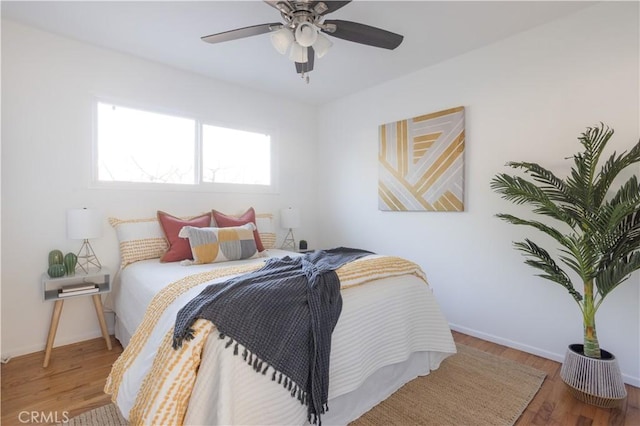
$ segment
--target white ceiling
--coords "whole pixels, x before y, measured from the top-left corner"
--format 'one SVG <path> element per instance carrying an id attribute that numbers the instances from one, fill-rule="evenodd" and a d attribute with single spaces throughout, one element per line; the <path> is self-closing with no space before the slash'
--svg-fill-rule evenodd
<path id="1" fill-rule="evenodd" d="M 404 35 L 404 42 L 393 51 L 371 47 L 333 38 L 334 45 L 324 57 L 317 60 L 308 85 L 296 73 L 293 63 L 272 48 L 268 34 L 213 45 L 200 41 L 201 36 L 247 26 L 280 21 L 279 11 L 260 1 L 140 1 L 136 2 L 52 1 L 1 1 L 2 17 L 93 44 L 123 52 L 221 80 L 271 93 L 280 98 L 288 98 L 312 104 L 321 104 L 421 69 L 517 33 L 573 13 L 594 3 L 578 1 L 505 1 L 501 2 L 467 1 L 372 1 L 357 0 L 328 15 L 328 19 L 349 20 L 381 28 Z"/>

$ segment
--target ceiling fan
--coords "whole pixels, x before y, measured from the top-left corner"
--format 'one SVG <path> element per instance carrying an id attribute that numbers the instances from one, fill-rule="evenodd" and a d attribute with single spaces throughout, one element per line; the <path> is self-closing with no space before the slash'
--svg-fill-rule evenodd
<path id="1" fill-rule="evenodd" d="M 308 73 L 314 69 L 314 56 L 320 58 L 325 55 L 333 44 L 323 33 L 338 38 L 366 45 L 392 50 L 399 46 L 403 40 L 403 36 L 378 28 L 350 21 L 325 19 L 325 15 L 341 8 L 352 1 L 272 0 L 263 1 L 279 11 L 284 22 L 269 23 L 240 28 L 201 37 L 206 43 L 219 43 L 267 33 L 271 33 L 271 41 L 275 49 L 283 55 L 289 52 L 289 59 L 295 63 L 296 72 L 309 83 Z"/>

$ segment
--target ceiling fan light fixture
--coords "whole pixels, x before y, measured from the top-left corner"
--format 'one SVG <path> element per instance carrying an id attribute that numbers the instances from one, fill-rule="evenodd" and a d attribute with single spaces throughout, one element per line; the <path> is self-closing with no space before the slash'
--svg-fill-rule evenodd
<path id="1" fill-rule="evenodd" d="M 308 63 L 308 48 L 302 46 L 298 43 L 294 42 L 291 47 L 289 58 L 291 61 L 299 63 Z"/>
<path id="2" fill-rule="evenodd" d="M 318 58 L 322 58 L 329 50 L 333 44 L 330 39 L 322 34 L 318 33 L 317 41 L 312 46 Z"/>
<path id="3" fill-rule="evenodd" d="M 273 46 L 280 54 L 284 55 L 287 51 L 294 41 L 294 36 L 291 30 L 284 26 L 281 29 L 276 31 L 271 34 L 271 41 Z"/>
<path id="4" fill-rule="evenodd" d="M 308 81 L 308 73 L 313 70 L 315 57 L 322 58 L 332 48 L 333 42 L 326 35 L 365 45 L 392 50 L 398 47 L 403 41 L 403 36 L 389 31 L 356 22 L 341 20 L 326 20 L 325 15 L 336 11 L 352 1 L 318 0 L 265 0 L 263 1 L 280 12 L 283 21 L 249 26 L 221 32 L 201 37 L 204 42 L 213 44 L 255 36 L 269 33 L 272 45 L 280 53 L 287 56 L 295 65 L 296 72 Z"/>
<path id="5" fill-rule="evenodd" d="M 295 39 L 297 43 L 304 47 L 308 47 L 313 45 L 316 41 L 318 37 L 318 31 L 316 27 L 312 24 L 308 22 L 303 22 L 299 24 L 295 31 Z"/>

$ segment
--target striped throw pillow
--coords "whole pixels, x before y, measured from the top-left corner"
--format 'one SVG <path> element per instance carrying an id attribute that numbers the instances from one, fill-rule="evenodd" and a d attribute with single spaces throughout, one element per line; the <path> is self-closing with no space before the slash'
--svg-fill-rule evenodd
<path id="1" fill-rule="evenodd" d="M 114 218 L 109 218 L 109 222 L 116 232 L 119 244 L 121 259 L 121 269 L 134 262 L 148 259 L 159 258 L 166 252 L 169 247 L 159 222 L 156 218 L 152 218 L 125 220 Z"/>

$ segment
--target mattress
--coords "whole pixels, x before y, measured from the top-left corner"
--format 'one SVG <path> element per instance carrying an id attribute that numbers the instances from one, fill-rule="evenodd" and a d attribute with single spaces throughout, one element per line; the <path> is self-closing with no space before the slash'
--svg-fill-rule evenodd
<path id="1" fill-rule="evenodd" d="M 436 369 L 445 358 L 455 352 L 455 346 L 447 323 L 430 288 L 421 277 L 409 274 L 384 278 L 342 289 L 343 309 L 333 334 L 329 377 L 329 412 L 322 417 L 323 424 L 346 424 L 363 414 L 411 379 Z M 306 424 L 306 408 L 268 377 L 255 373 L 242 359 L 224 348 L 224 341 L 211 338 L 205 342 L 202 359 L 188 403 L 184 424 Z M 227 267 L 232 263 L 239 266 L 261 262 L 265 259 L 252 259 L 221 264 L 184 266 L 177 263 L 161 263 L 156 259 L 134 263 L 121 271 L 113 290 L 113 308 L 116 314 L 116 336 L 125 346 L 143 320 L 146 308 L 158 292 L 168 285 L 192 274 Z M 126 418 L 133 406 L 142 380 L 149 361 L 141 359 L 132 368 L 132 375 L 122 382 L 116 402 Z M 203 287 L 197 286 L 186 292 L 174 310 L 199 293 Z M 282 250 L 267 250 L 268 256 L 296 255 Z M 170 311 L 166 316 L 169 323 L 176 315 Z"/>

